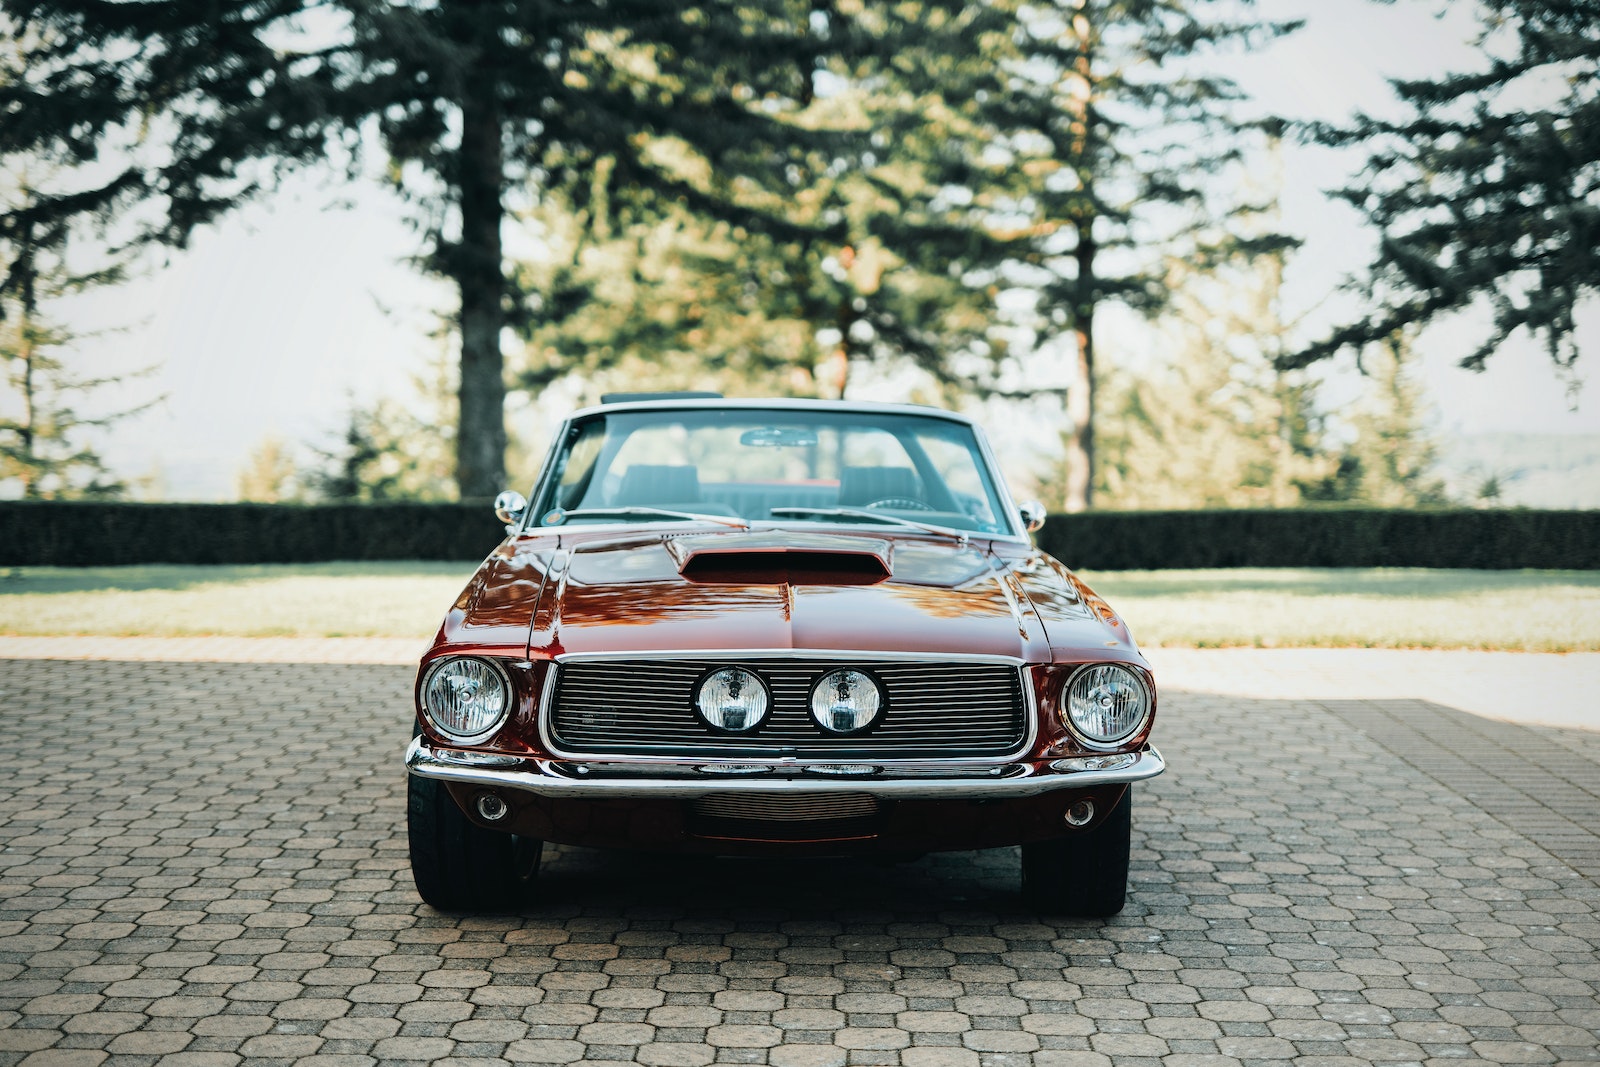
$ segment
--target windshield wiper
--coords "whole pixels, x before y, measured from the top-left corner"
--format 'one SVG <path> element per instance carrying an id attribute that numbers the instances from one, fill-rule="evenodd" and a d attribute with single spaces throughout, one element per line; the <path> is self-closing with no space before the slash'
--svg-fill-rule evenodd
<path id="1" fill-rule="evenodd" d="M 543 524 L 550 526 L 557 526 L 574 517 L 617 516 L 666 517 L 710 522 L 740 529 L 750 529 L 749 524 L 742 519 L 642 506 L 620 506 L 616 507 L 583 508 L 572 510 L 556 509 L 543 517 Z"/>
<path id="2" fill-rule="evenodd" d="M 943 526 L 916 521 L 865 509 L 842 507 L 818 507 L 787 506 L 768 509 L 770 514 L 777 515 L 853 517 L 918 529 L 927 532 L 954 537 L 960 544 L 966 545 L 970 538 L 969 532 Z"/>

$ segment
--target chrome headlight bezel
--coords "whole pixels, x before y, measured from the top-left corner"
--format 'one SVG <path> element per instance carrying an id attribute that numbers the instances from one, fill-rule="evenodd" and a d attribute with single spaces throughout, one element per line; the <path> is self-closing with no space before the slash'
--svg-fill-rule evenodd
<path id="1" fill-rule="evenodd" d="M 466 745 L 480 743 L 496 735 L 509 720 L 515 705 L 515 691 L 509 674 L 504 665 L 494 659 L 481 656 L 456 656 L 443 657 L 428 666 L 418 687 L 418 705 L 427 726 L 434 732 L 453 743 Z M 487 666 L 501 686 L 503 696 L 502 707 L 499 713 L 488 727 L 470 734 L 460 733 L 440 722 L 430 704 L 430 689 L 441 673 L 450 666 L 468 661 Z"/>
<path id="2" fill-rule="evenodd" d="M 883 682 L 870 671 L 857 666 L 843 666 L 827 671 L 813 683 L 807 694 L 806 707 L 812 722 L 828 736 L 835 737 L 859 736 L 872 730 L 881 724 L 889 708 L 888 694 Z M 861 675 L 876 693 L 878 704 L 872 716 L 865 724 L 848 731 L 840 731 L 829 726 L 818 716 L 815 703 L 818 692 L 827 680 L 837 675 L 846 673 Z"/>
<path id="3" fill-rule="evenodd" d="M 1145 672 L 1130 664 L 1113 661 L 1101 661 L 1082 664 L 1074 669 L 1063 684 L 1055 702 L 1055 709 L 1058 720 L 1078 743 L 1092 751 L 1115 751 L 1126 747 L 1129 740 L 1146 729 L 1154 711 L 1154 687 Z M 1071 707 L 1074 690 L 1090 676 L 1091 672 L 1108 668 L 1119 672 L 1127 677 L 1137 689 L 1142 706 L 1141 711 L 1130 728 L 1110 738 L 1100 738 L 1091 734 L 1074 720 Z"/>
<path id="4" fill-rule="evenodd" d="M 734 664 L 725 664 L 707 671 L 696 680 L 693 687 L 693 708 L 696 718 L 707 728 L 717 734 L 735 736 L 751 734 L 761 729 L 771 717 L 774 704 L 772 693 L 766 680 L 760 674 L 745 667 Z M 702 698 L 705 686 L 717 675 L 725 671 L 735 671 L 746 676 L 753 681 L 762 695 L 762 708 L 760 714 L 752 724 L 738 729 L 729 728 L 712 721 L 702 706 Z"/>

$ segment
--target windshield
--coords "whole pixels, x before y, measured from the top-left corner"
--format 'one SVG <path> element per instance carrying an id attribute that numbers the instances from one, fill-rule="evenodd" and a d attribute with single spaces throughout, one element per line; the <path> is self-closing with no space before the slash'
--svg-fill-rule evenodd
<path id="1" fill-rule="evenodd" d="M 858 524 L 897 520 L 983 534 L 1014 534 L 971 427 L 939 418 L 893 413 L 769 409 L 628 411 L 595 415 L 573 425 L 558 450 L 533 512 L 535 526 L 604 522 L 683 521 L 683 515 L 716 516 L 735 520 Z M 870 512 L 866 515 L 808 514 L 806 510 Z"/>

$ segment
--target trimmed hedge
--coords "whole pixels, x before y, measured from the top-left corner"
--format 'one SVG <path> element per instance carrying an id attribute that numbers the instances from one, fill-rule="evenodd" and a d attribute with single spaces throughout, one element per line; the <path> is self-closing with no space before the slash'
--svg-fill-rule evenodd
<path id="1" fill-rule="evenodd" d="M 1070 566 L 1097 569 L 1143 569 L 1260 566 L 1352 567 L 1399 566 L 1498 569 L 1600 569 L 1600 511 L 1307 509 L 1150 512 L 1097 512 L 1053 516 L 1038 535 L 1039 544 Z M 487 504 L 356 504 L 340 505 L 152 504 L 79 502 L 0 502 L 0 566 L 315 562 L 337 560 L 467 560 L 483 558 L 503 535 Z"/>
<path id="2" fill-rule="evenodd" d="M 322 505 L 101 503 L 97 502 L 7 502 L 0 505 L 0 566 L 38 565 L 95 566 L 156 563 L 225 564 L 378 560 L 467 560 L 483 558 L 505 535 L 488 504 L 340 504 Z"/>
<path id="3" fill-rule="evenodd" d="M 1600 569 L 1600 511 L 1313 509 L 1140 512 L 1097 512 L 1053 516 L 1037 536 L 1039 545 L 1071 567 L 1108 570 L 1246 567 L 1415 567 L 1493 569 Z"/>

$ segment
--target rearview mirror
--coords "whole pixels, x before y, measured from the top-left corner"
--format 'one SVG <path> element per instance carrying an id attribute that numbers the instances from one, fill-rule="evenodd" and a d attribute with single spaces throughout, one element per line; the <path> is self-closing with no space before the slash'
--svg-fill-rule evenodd
<path id="1" fill-rule="evenodd" d="M 815 447 L 819 441 L 815 431 L 801 427 L 764 427 L 746 431 L 738 438 L 741 445 L 749 447 Z"/>
<path id="2" fill-rule="evenodd" d="M 1018 506 L 1018 510 L 1027 531 L 1031 533 L 1037 531 L 1045 524 L 1047 513 L 1045 506 L 1037 500 L 1022 501 Z"/>

